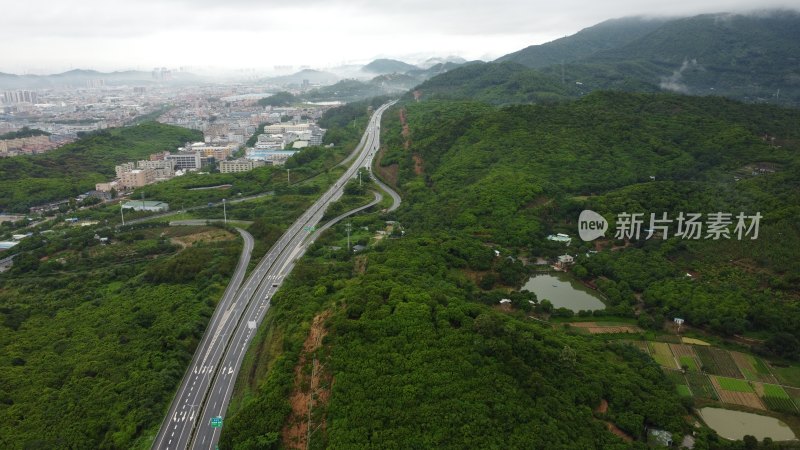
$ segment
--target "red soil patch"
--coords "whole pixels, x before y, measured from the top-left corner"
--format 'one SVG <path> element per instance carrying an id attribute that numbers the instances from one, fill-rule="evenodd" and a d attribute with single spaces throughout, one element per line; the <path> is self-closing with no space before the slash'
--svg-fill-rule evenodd
<path id="1" fill-rule="evenodd" d="M 401 135 L 403 136 L 404 140 L 403 146 L 405 150 L 408 150 L 410 146 L 410 140 L 409 138 L 410 134 L 410 130 L 407 122 L 406 111 L 403 107 L 399 111 L 399 118 L 402 126 L 402 130 Z"/>
<path id="2" fill-rule="evenodd" d="M 414 162 L 414 171 L 415 175 L 422 175 L 424 171 L 423 168 L 423 161 L 422 157 L 418 154 L 415 153 L 412 157 L 412 158 Z"/>
<path id="3" fill-rule="evenodd" d="M 315 316 L 303 346 L 303 351 L 294 370 L 295 379 L 293 392 L 289 398 L 292 410 L 282 431 L 282 440 L 285 448 L 296 449 L 307 449 L 308 432 L 309 428 L 316 429 L 311 421 L 313 408 L 326 405 L 330 396 L 330 374 L 326 372 L 322 363 L 312 355 L 321 347 L 322 340 L 327 333 L 324 324 L 331 314 L 330 310 Z M 312 358 L 310 374 L 304 371 L 310 357 Z M 328 388 L 321 385 L 323 381 L 327 381 Z M 324 430 L 324 418 L 321 426 Z"/>

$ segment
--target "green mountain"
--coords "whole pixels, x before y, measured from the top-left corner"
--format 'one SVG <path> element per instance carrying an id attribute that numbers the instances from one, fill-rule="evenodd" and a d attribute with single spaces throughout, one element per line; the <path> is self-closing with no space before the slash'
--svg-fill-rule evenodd
<path id="1" fill-rule="evenodd" d="M 361 100 L 367 98 L 383 95 L 388 92 L 378 84 L 351 79 L 346 79 L 331 85 L 318 88 L 310 91 L 301 97 L 309 101 L 340 101 L 349 102 Z"/>
<path id="2" fill-rule="evenodd" d="M 274 299 L 266 323 L 250 348 L 221 437 L 220 447 L 279 448 L 293 445 L 319 448 L 647 448 L 645 426 L 682 434 L 696 430 L 697 448 L 735 449 L 701 425 L 696 428 L 684 420 L 693 400 L 679 398 L 673 381 L 646 355 L 623 343 L 631 336 L 591 336 L 558 322 L 573 313 L 557 308 L 548 323 L 530 319 L 531 310 L 538 315 L 548 303 L 518 290 L 530 274 L 520 261 L 569 254 L 578 256 L 573 275 L 599 287 L 607 310 L 580 315 L 614 315 L 616 319 L 659 331 L 666 318 L 685 317 L 692 326 L 725 336 L 756 332 L 767 341 L 758 350 L 782 357 L 798 357 L 800 322 L 797 294 L 800 268 L 793 251 L 800 243 L 800 202 L 799 111 L 766 105 L 749 105 L 718 97 L 600 92 L 557 104 L 496 107 L 479 102 L 444 100 L 405 101 L 383 114 L 381 159 L 374 171 L 399 189 L 404 204 L 388 218 L 405 231 L 380 239 L 371 238 L 386 228 L 385 216 L 370 214 L 353 218 L 354 239 L 369 247 L 356 255 L 347 250 L 344 223 L 318 238 Z M 759 240 L 695 241 L 675 238 L 626 243 L 612 238 L 601 240 L 598 254 L 591 243 L 575 242 L 568 247 L 545 239 L 552 232 L 576 234 L 578 214 L 588 208 L 607 216 L 613 231 L 617 212 L 667 213 L 673 218 L 678 211 L 763 213 Z M 469 70 L 505 70 L 510 77 L 521 71 L 516 63 L 473 65 Z M 768 174 L 752 170 L 756 165 L 771 168 Z M 508 310 L 497 304 L 502 298 L 510 301 Z"/>
<path id="3" fill-rule="evenodd" d="M 614 90 L 648 92 L 670 91 L 688 94 L 725 96 L 755 103 L 769 103 L 800 106 L 800 13 L 790 11 L 775 11 L 758 15 L 717 14 L 661 21 L 637 19 L 609 21 L 554 42 L 528 48 L 498 59 L 494 66 L 519 62 L 525 65 L 481 68 L 462 67 L 427 81 L 419 87 L 423 94 L 436 98 L 446 97 L 473 98 L 498 104 L 534 102 L 544 97 L 550 99 L 576 97 L 597 90 Z"/>
<path id="4" fill-rule="evenodd" d="M 614 49 L 634 41 L 652 32 L 665 23 L 667 19 L 631 17 L 627 18 L 612 19 L 582 30 L 571 36 L 565 37 L 540 45 L 534 45 L 498 58 L 495 62 L 515 62 L 533 68 L 538 68 L 575 61 L 591 56 L 602 50 Z"/>
<path id="5" fill-rule="evenodd" d="M 363 67 L 361 71 L 377 74 L 405 73 L 411 70 L 419 69 L 418 67 L 398 60 L 388 59 L 376 59 Z"/>
<path id="6" fill-rule="evenodd" d="M 573 84 L 562 83 L 556 78 L 513 62 L 501 63 L 471 63 L 429 79 L 419 85 L 415 90 L 421 93 L 424 99 L 468 99 L 495 104 L 524 103 L 560 100 L 580 95 L 581 90 Z"/>
<path id="7" fill-rule="evenodd" d="M 636 94 L 597 92 L 575 101 L 551 105 L 519 105 L 496 109 L 483 104 L 447 101 L 408 102 L 401 115 L 390 115 L 383 127 L 388 150 L 382 160 L 409 202 L 397 219 L 408 227 L 460 231 L 492 245 L 525 248 L 530 256 L 563 252 L 563 247 L 550 247 L 544 236 L 557 231 L 575 235 L 579 211 L 589 208 L 606 216 L 613 231 L 616 214 L 622 212 L 667 213 L 674 218 L 680 211 L 763 214 L 758 240 L 640 240 L 629 251 L 609 252 L 579 260 L 583 269 L 574 270 L 588 279 L 607 277 L 641 294 L 644 306 L 726 335 L 757 332 L 766 338 L 800 334 L 800 309 L 797 302 L 800 267 L 788 249 L 800 244 L 800 230 L 794 222 L 800 212 L 799 111 L 766 105 L 748 105 L 716 97 L 694 97 L 669 94 Z M 632 315 L 635 299 L 609 287 L 606 292 L 617 314 Z M 594 247 L 579 242 L 572 250 L 579 255 Z M 702 282 L 686 278 L 686 270 L 698 272 Z M 800 355 L 800 345 L 790 353 Z"/>
<path id="8" fill-rule="evenodd" d="M 656 80 L 662 89 L 698 95 L 719 93 L 752 101 L 770 100 L 781 88 L 788 100 L 797 101 L 800 87 L 800 12 L 782 11 L 757 16 L 724 14 L 705 15 L 669 21 L 654 31 L 623 46 L 595 54 L 584 61 L 589 64 L 615 65 L 631 61 L 641 61 L 667 73 Z"/>
<path id="9" fill-rule="evenodd" d="M 273 77 L 262 80 L 265 82 L 280 86 L 297 85 L 301 85 L 304 80 L 308 80 L 312 84 L 329 85 L 339 81 L 339 77 L 332 73 L 311 69 L 305 69 L 292 74 Z"/>

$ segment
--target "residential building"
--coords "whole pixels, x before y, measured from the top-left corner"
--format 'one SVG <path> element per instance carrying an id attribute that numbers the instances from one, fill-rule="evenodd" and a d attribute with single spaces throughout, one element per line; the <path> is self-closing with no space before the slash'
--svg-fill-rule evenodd
<path id="1" fill-rule="evenodd" d="M 264 127 L 264 134 L 279 134 L 289 132 L 300 132 L 308 130 L 312 125 L 308 123 L 293 124 L 295 123 L 277 123 L 279 124 L 268 125 Z"/>
<path id="2" fill-rule="evenodd" d="M 201 154 L 198 152 L 181 152 L 172 154 L 165 156 L 166 160 L 171 160 L 175 161 L 174 170 L 198 170 L 201 166 Z"/>
<path id="3" fill-rule="evenodd" d="M 257 142 L 255 146 L 256 149 L 269 150 L 281 150 L 285 148 L 285 140 L 283 134 L 260 134 L 257 139 Z"/>
<path id="4" fill-rule="evenodd" d="M 146 160 L 137 161 L 137 169 L 152 169 L 155 173 L 155 178 L 161 180 L 168 179 L 175 176 L 175 170 L 176 160 L 158 160 L 154 161 Z"/>
<path id="5" fill-rule="evenodd" d="M 31 103 L 33 104 L 38 102 L 38 95 L 35 91 L 19 90 L 17 91 L 5 91 L 3 94 L 3 102 L 7 104 L 27 103 Z"/>
<path id="6" fill-rule="evenodd" d="M 141 187 L 156 181 L 156 171 L 153 169 L 146 168 L 148 169 L 136 169 L 121 173 L 119 184 L 126 189 Z"/>
<path id="7" fill-rule="evenodd" d="M 556 267 L 560 269 L 565 270 L 570 265 L 574 263 L 574 257 L 568 254 L 558 256 L 558 260 L 556 264 Z"/>
<path id="8" fill-rule="evenodd" d="M 128 162 L 115 166 L 115 168 L 116 177 L 121 178 L 123 173 L 129 172 L 135 169 L 135 164 L 132 162 Z"/>
<path id="9" fill-rule="evenodd" d="M 246 159 L 239 159 L 231 161 L 220 161 L 218 166 L 221 173 L 234 173 L 250 171 L 257 167 L 261 167 L 265 165 L 265 160 L 254 160 L 244 158 Z"/>
<path id="10" fill-rule="evenodd" d="M 308 141 L 310 146 L 321 146 L 322 144 L 323 139 L 324 135 L 324 131 L 322 134 L 314 134 L 312 133 Z"/>
<path id="11" fill-rule="evenodd" d="M 201 156 L 212 157 L 216 160 L 224 160 L 231 156 L 239 147 L 237 144 L 229 144 L 221 146 L 208 145 L 204 143 L 195 143 L 186 148 L 193 152 L 199 152 Z"/>

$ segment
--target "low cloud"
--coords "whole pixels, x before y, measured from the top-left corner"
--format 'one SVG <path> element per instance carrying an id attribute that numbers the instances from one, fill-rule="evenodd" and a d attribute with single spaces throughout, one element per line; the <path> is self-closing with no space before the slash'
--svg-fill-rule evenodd
<path id="1" fill-rule="evenodd" d="M 667 77 L 662 77 L 660 84 L 660 87 L 665 90 L 679 93 L 688 94 L 689 90 L 688 86 L 683 81 L 683 72 L 690 68 L 694 68 L 698 67 L 697 59 L 687 60 L 689 59 L 683 61 L 681 67 L 677 70 L 673 72 L 673 74 Z"/>

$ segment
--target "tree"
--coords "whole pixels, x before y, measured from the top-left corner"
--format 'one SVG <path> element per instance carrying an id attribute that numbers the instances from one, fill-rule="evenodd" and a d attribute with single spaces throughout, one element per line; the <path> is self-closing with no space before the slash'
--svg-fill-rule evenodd
<path id="1" fill-rule="evenodd" d="M 784 332 L 778 332 L 768 338 L 765 344 L 767 348 L 774 354 L 784 357 L 794 357 L 797 355 L 799 343 L 797 337 L 796 337 L 790 333 Z"/>

